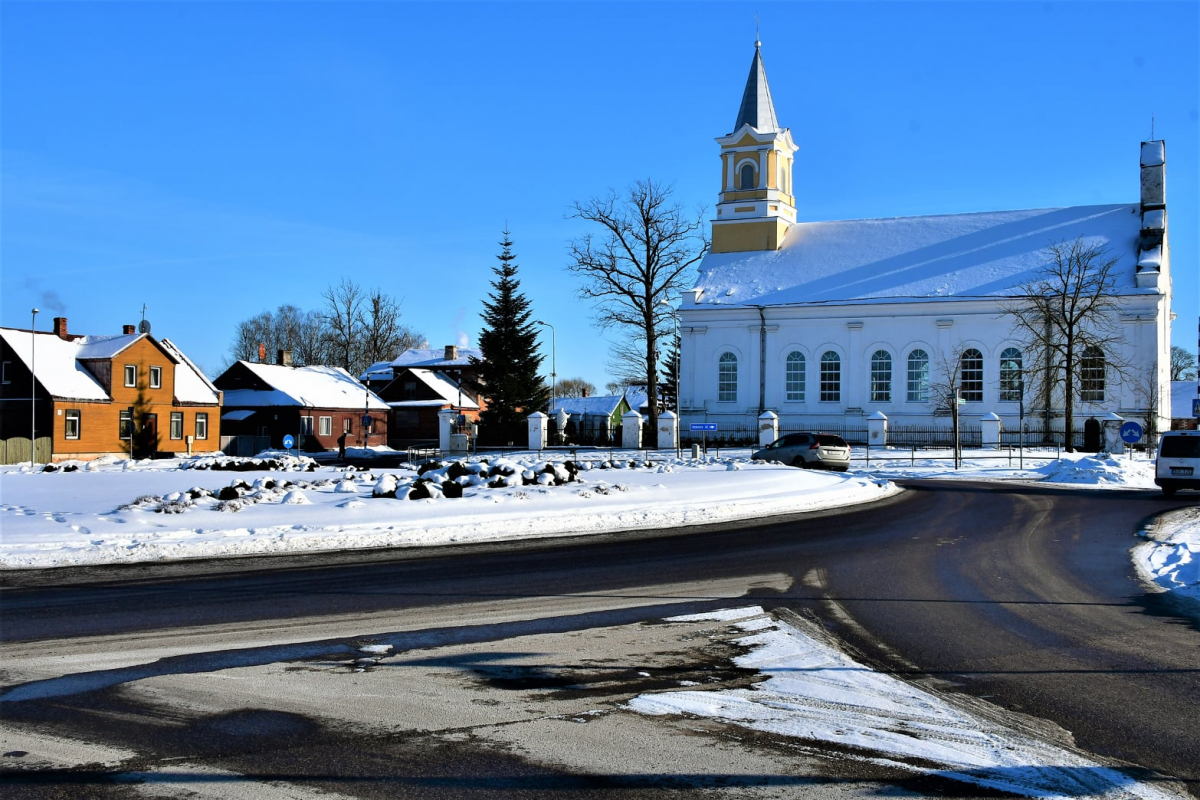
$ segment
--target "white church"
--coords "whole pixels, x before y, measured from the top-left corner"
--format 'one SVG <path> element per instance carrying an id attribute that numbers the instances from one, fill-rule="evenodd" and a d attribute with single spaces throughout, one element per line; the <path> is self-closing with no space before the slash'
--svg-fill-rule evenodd
<path id="1" fill-rule="evenodd" d="M 890 430 L 949 425 L 931 390 L 957 354 L 964 427 L 996 414 L 1007 431 L 1019 431 L 1021 372 L 1027 358 L 1003 304 L 1036 276 L 1048 260 L 1047 246 L 1077 240 L 1105 247 L 1116 260 L 1117 312 L 1125 349 L 1116 355 L 1144 374 L 1124 380 L 1099 366 L 1074 412 L 1076 430 L 1089 418 L 1102 419 L 1111 412 L 1143 424 L 1151 413 L 1148 386 L 1157 387 L 1159 430 L 1169 429 L 1170 278 L 1165 205 L 1165 144 L 1160 139 L 1141 143 L 1141 200 L 1125 204 L 878 219 L 813 222 L 798 220 L 792 188 L 793 155 L 798 149 L 788 129 L 779 127 L 757 41 L 750 73 L 732 133 L 717 139 L 722 163 L 720 196 L 712 226 L 712 246 L 700 265 L 698 282 L 683 294 L 679 315 L 681 331 L 680 414 L 683 431 L 693 422 L 717 422 L 721 430 L 754 430 L 765 411 L 777 415 L 779 430 L 865 431 L 868 417 L 886 416 Z M 1062 431 L 1062 411 L 1024 397 L 1025 419 Z"/>

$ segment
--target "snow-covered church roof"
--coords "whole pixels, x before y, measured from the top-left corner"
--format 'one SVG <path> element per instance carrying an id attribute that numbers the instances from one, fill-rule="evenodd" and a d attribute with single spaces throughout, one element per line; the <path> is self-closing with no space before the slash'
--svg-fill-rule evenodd
<path id="1" fill-rule="evenodd" d="M 700 266 L 698 305 L 725 306 L 772 305 L 1002 296 L 1016 294 L 1020 286 L 1035 278 L 1047 259 L 1046 248 L 1053 244 L 1082 238 L 1086 243 L 1104 246 L 1116 260 L 1116 290 L 1125 294 L 1134 291 L 1141 217 L 1139 204 L 1125 204 L 863 220 L 798 223 L 790 227 L 779 250 L 707 254 Z"/>

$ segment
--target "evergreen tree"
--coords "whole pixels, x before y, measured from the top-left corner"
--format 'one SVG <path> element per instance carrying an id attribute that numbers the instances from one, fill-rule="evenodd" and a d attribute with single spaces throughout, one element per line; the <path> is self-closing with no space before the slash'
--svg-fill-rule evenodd
<path id="1" fill-rule="evenodd" d="M 539 373 L 543 357 L 539 352 L 537 341 L 538 330 L 531 319 L 530 302 L 520 291 L 510 232 L 505 229 L 501 243 L 502 251 L 497 257 L 500 263 L 492 269 L 498 278 L 490 283 L 494 290 L 484 304 L 484 327 L 479 336 L 479 346 L 482 356 L 477 362 L 477 378 L 482 394 L 487 398 L 487 408 L 481 415 L 480 436 L 484 441 L 497 442 L 508 441 L 525 430 L 525 419 L 530 413 L 548 408 L 549 392 Z"/>
<path id="2" fill-rule="evenodd" d="M 664 410 L 672 410 L 678 414 L 678 399 L 676 394 L 679 378 L 680 344 L 679 336 L 673 334 L 671 338 L 671 346 L 664 357 L 661 375 L 662 379 L 659 388 L 659 396 L 662 400 Z"/>

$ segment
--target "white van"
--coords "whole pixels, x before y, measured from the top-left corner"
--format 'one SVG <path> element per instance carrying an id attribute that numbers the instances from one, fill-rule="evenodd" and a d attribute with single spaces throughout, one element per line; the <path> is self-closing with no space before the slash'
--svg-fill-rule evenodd
<path id="1" fill-rule="evenodd" d="M 1200 431 L 1173 431 L 1162 434 L 1156 460 L 1155 484 L 1162 488 L 1164 495 L 1171 496 L 1179 489 L 1187 488 L 1200 489 Z"/>

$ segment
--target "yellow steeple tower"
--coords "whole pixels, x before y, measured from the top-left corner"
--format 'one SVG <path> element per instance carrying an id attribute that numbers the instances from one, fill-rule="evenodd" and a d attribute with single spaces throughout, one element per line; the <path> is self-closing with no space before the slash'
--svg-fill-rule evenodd
<path id="1" fill-rule="evenodd" d="M 713 222 L 711 253 L 778 250 L 788 228 L 796 219 L 792 182 L 793 153 L 798 150 L 788 129 L 779 127 L 760 54 L 761 42 L 756 40 L 754 56 L 733 132 L 716 140 L 721 148 L 722 172 L 720 199 L 717 205 L 717 217 Z"/>

